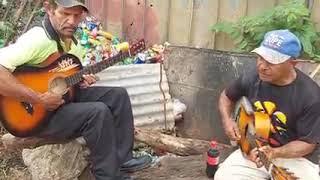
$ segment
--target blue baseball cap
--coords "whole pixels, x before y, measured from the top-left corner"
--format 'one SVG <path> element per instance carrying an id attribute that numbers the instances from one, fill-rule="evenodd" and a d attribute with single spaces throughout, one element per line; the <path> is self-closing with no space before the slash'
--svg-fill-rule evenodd
<path id="1" fill-rule="evenodd" d="M 264 39 L 260 46 L 252 51 L 252 52 L 256 53 L 261 56 L 267 61 L 272 64 L 279 64 L 284 62 L 290 59 L 291 58 L 298 58 L 302 49 L 300 41 L 293 33 L 286 29 L 284 30 L 276 30 L 268 32 L 265 34 Z"/>

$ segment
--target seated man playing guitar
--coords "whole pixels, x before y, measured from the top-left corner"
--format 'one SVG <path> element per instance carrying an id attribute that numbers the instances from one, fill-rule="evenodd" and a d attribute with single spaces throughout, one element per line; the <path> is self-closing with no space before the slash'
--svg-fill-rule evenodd
<path id="1" fill-rule="evenodd" d="M 82 136 L 91 152 L 92 170 L 96 180 L 107 180 L 132 179 L 120 171 L 127 171 L 138 170 L 150 164 L 150 157 L 144 156 L 137 158 L 132 158 L 132 152 L 134 137 L 134 129 L 132 109 L 129 97 L 125 89 L 118 87 L 89 87 L 96 82 L 96 77 L 91 73 L 95 68 L 88 69 L 88 73 L 80 74 L 79 83 L 76 75 L 65 79 L 64 75 L 68 75 L 69 70 L 80 67 L 81 63 L 76 64 L 77 58 L 82 59 L 84 52 L 73 36 L 80 22 L 88 10 L 84 4 L 76 0 L 44 0 L 46 15 L 41 27 L 34 27 L 20 37 L 17 42 L 7 47 L 0 49 L 0 70 L 1 118 L 3 124 L 11 134 L 22 137 L 37 137 L 62 140 L 68 140 Z M 67 93 L 63 91 L 66 85 L 75 85 L 74 90 Z M 31 67 L 35 70 L 24 74 L 20 67 Z M 56 62 L 64 54 L 70 54 L 64 61 Z M 104 69 L 110 62 L 103 62 Z"/>
<path id="2" fill-rule="evenodd" d="M 240 141 L 240 136 L 238 127 L 231 115 L 236 103 L 241 97 L 246 96 L 253 107 L 255 111 L 269 111 L 272 106 L 270 121 L 273 129 L 265 143 L 268 145 L 252 149 L 246 157 L 239 149 L 232 153 L 221 165 L 215 175 L 215 180 L 261 179 L 275 179 L 266 168 L 262 167 L 262 162 L 259 153 L 261 152 L 276 165 L 286 168 L 300 179 L 311 180 L 319 180 L 319 162 L 318 157 L 319 153 L 320 133 L 320 112 L 318 108 L 320 107 L 320 89 L 316 83 L 309 77 L 297 69 L 296 70 L 294 60 L 300 56 L 301 48 L 301 44 L 298 38 L 294 34 L 287 30 L 277 30 L 268 32 L 260 46 L 253 51 L 257 56 L 256 70 L 247 72 L 241 76 L 227 87 L 221 94 L 219 101 L 219 110 L 226 135 L 233 141 Z"/>

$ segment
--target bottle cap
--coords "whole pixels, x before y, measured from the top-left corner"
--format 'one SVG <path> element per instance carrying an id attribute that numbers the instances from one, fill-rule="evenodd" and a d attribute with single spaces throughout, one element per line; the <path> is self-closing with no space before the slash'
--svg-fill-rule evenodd
<path id="1" fill-rule="evenodd" d="M 217 142 L 213 140 L 211 141 L 210 142 L 210 147 L 212 148 L 216 148 L 217 146 Z"/>

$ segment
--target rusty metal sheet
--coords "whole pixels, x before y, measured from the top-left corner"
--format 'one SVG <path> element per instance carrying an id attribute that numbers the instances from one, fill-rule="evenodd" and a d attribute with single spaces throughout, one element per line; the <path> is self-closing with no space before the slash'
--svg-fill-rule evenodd
<path id="1" fill-rule="evenodd" d="M 108 1 L 103 0 L 105 1 L 106 11 L 103 13 L 105 14 L 103 22 L 107 31 L 118 37 L 123 38 L 122 24 L 124 23 L 122 22 L 123 16 L 123 5 L 124 1 L 122 0 L 106 0 Z"/>
<path id="2" fill-rule="evenodd" d="M 147 46 L 148 46 L 162 42 L 166 42 L 168 37 L 168 31 L 169 11 L 170 0 L 160 0 L 162 1 L 156 0 L 148 0 L 146 1 L 145 22 L 145 39 Z"/>
<path id="3" fill-rule="evenodd" d="M 102 22 L 105 22 L 106 3 L 108 1 L 103 0 L 99 0 L 89 1 L 87 0 L 86 3 L 89 9 L 91 14 L 92 14 Z"/>
<path id="4" fill-rule="evenodd" d="M 106 30 L 119 37 L 123 38 L 128 41 L 133 41 L 140 38 L 145 38 L 148 46 L 154 44 L 163 43 L 167 41 L 174 45 L 180 45 L 196 47 L 214 48 L 221 50 L 233 50 L 234 46 L 232 41 L 229 36 L 221 33 L 215 34 L 209 31 L 209 27 L 217 21 L 237 21 L 241 16 L 250 15 L 254 15 L 274 6 L 285 2 L 288 0 L 270 0 L 266 1 L 248 0 L 224 0 L 226 1 L 212 0 L 157 0 L 87 0 L 86 2 L 92 14 L 98 17 L 105 26 Z M 320 6 L 320 1 L 313 1 L 312 13 L 312 17 L 315 21 L 318 29 L 320 28 L 319 22 L 320 16 L 317 10 Z"/>
<path id="5" fill-rule="evenodd" d="M 145 0 L 124 0 L 123 13 L 123 34 L 125 39 L 130 42 L 134 42 L 138 41 L 143 38 L 144 38 L 144 29 L 145 9 Z"/>

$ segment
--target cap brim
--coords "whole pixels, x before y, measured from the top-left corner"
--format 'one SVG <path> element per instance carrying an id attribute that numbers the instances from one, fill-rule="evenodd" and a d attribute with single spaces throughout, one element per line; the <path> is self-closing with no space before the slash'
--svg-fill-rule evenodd
<path id="1" fill-rule="evenodd" d="M 279 64 L 284 62 L 290 59 L 292 57 L 278 52 L 272 49 L 264 47 L 265 46 L 261 46 L 250 52 L 252 52 L 256 53 L 262 57 L 267 61 L 272 64 Z"/>
<path id="2" fill-rule="evenodd" d="M 86 12 L 89 12 L 89 10 L 86 6 L 86 5 L 80 2 L 73 0 L 69 0 L 67 1 L 56 1 L 57 5 L 67 8 L 75 7 L 76 6 L 80 6 L 84 8 Z"/>

